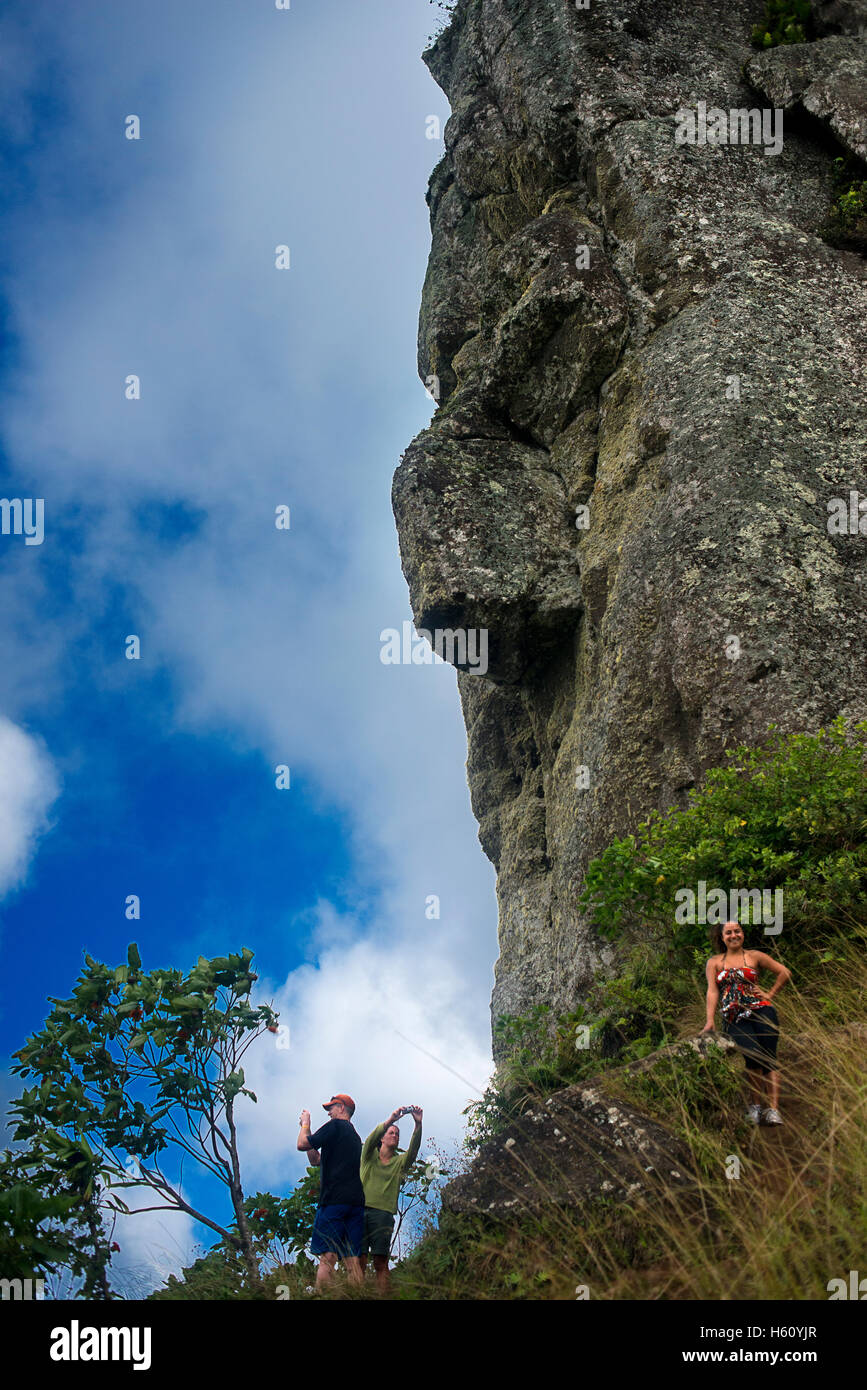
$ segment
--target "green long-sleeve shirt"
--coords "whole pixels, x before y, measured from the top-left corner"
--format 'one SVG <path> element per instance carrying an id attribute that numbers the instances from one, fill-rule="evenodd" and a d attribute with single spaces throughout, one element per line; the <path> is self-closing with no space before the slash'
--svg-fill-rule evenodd
<path id="1" fill-rule="evenodd" d="M 402 1153 L 396 1153 L 387 1164 L 382 1162 L 377 1144 L 386 1131 L 387 1123 L 382 1123 L 375 1128 L 364 1142 L 362 1148 L 360 1172 L 364 1190 L 365 1206 L 395 1214 L 397 1209 L 400 1188 L 410 1167 L 417 1157 L 421 1140 L 421 1126 L 415 1126 L 407 1150 Z"/>

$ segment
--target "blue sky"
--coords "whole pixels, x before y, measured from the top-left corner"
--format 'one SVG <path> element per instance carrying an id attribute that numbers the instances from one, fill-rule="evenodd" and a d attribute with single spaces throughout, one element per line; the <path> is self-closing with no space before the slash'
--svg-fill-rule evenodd
<path id="1" fill-rule="evenodd" d="M 133 7 L 79 0 L 73 13 L 45 0 L 20 0 L 0 18 L 0 169 L 6 191 L 0 257 L 4 341 L 0 358 L 0 496 L 45 498 L 45 542 L 0 535 L 0 764 L 4 793 L 0 817 L 0 1050 L 5 1059 L 43 1019 L 47 995 L 69 992 L 85 950 L 116 962 L 136 938 L 146 965 L 181 965 L 246 944 L 256 952 L 262 987 L 291 1028 L 292 1048 L 279 1052 L 263 1043 L 249 1070 L 261 1104 L 242 1121 L 247 1185 L 288 1191 L 302 1168 L 293 1146 L 298 1111 L 341 1089 L 355 1093 L 364 1133 L 397 1103 L 423 1103 L 427 1132 L 443 1144 L 462 1132 L 461 1110 L 490 1072 L 488 1004 L 497 939 L 493 874 L 477 843 L 465 778 L 466 741 L 451 667 L 382 665 L 379 634 L 410 616 L 390 507 L 390 479 L 401 452 L 434 410 L 414 369 L 417 310 L 430 242 L 425 185 L 443 144 L 426 138 L 428 115 L 448 116 L 447 103 L 419 59 L 437 17 L 427 0 L 295 0 L 287 12 L 264 0 L 151 0 Z M 179 1261 L 197 1235 L 179 1218 L 143 1218 L 123 1242 L 130 1270 Z M 124 918 L 128 894 L 141 897 L 141 921 Z M 291 767 L 291 789 L 275 789 L 276 765 Z M 275 269 L 275 247 L 290 246 L 291 270 Z M 124 398 L 128 374 L 140 376 L 141 400 Z M 124 138 L 129 113 L 140 117 L 141 140 Z M 275 529 L 277 506 L 291 507 L 290 530 Z M 141 660 L 125 659 L 128 635 L 140 637 Z M 440 920 L 424 916 L 429 894 L 441 897 Z"/>

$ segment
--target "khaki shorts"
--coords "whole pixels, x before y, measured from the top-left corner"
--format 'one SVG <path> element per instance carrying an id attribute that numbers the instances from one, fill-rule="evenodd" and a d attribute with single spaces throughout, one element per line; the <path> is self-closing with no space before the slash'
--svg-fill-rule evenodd
<path id="1" fill-rule="evenodd" d="M 389 1256 L 395 1220 L 394 1214 L 377 1209 L 366 1207 L 364 1211 L 364 1228 L 362 1248 L 363 1253 L 369 1253 L 375 1256 Z"/>

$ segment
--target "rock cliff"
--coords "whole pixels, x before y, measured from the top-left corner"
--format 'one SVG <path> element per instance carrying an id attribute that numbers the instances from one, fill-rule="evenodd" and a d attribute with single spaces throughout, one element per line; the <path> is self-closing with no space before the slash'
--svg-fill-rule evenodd
<path id="1" fill-rule="evenodd" d="M 587 1083 L 566 1087 L 535 1103 L 484 1145 L 469 1171 L 453 1180 L 444 1190 L 443 1203 L 446 1211 L 502 1218 L 537 1211 L 550 1205 L 579 1208 L 588 1201 L 609 1195 L 612 1200 L 625 1201 L 640 1193 L 655 1192 L 658 1198 L 676 1199 L 697 1187 L 692 1159 L 684 1145 L 670 1131 L 606 1091 L 604 1076 Z M 626 1068 L 627 1074 L 648 1070 L 666 1058 L 691 1051 L 706 1057 L 711 1039 L 701 1035 L 660 1050 Z M 713 1036 L 712 1043 L 723 1054 L 735 1052 L 728 1038 Z"/>
<path id="2" fill-rule="evenodd" d="M 468 775 L 482 845 L 497 868 L 501 934 L 492 1012 L 523 1013 L 535 1001 L 569 1009 L 608 957 L 577 905 L 588 858 L 654 808 L 678 804 L 735 742 L 760 742 L 772 722 L 788 730 L 816 728 L 836 715 L 867 716 L 867 545 L 849 494 L 867 495 L 867 280 L 862 245 L 828 235 L 837 157 L 865 158 L 867 0 L 816 5 L 815 39 L 759 52 L 749 39 L 764 6 L 744 0 L 591 0 L 460 0 L 450 26 L 424 56 L 451 104 L 444 154 L 429 183 L 432 247 L 421 311 L 418 367 L 440 402 L 431 424 L 406 450 L 393 485 L 403 564 L 417 627 L 487 630 L 489 670 L 458 675 L 469 740 Z M 829 531 L 829 502 L 844 499 L 855 526 Z"/>

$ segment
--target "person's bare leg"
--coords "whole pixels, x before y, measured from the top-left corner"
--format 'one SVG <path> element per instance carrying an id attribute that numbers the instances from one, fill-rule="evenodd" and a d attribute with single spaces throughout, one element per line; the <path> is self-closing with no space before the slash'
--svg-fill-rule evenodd
<path id="1" fill-rule="evenodd" d="M 767 1082 L 770 1108 L 779 1110 L 779 1083 L 780 1075 L 779 1071 L 772 1070 L 767 1073 Z"/>
<path id="2" fill-rule="evenodd" d="M 346 1257 L 344 1262 L 350 1282 L 360 1285 L 363 1281 L 363 1273 L 362 1271 L 360 1257 Z"/>
<path id="3" fill-rule="evenodd" d="M 747 1069 L 747 1074 L 750 1098 L 750 1103 L 762 1105 L 763 1097 L 762 1075 L 754 1069 Z"/>
<path id="4" fill-rule="evenodd" d="M 364 1278 L 366 1272 L 368 1257 L 366 1252 L 359 1257 L 359 1261 L 362 1278 Z"/>
<path id="5" fill-rule="evenodd" d="M 388 1292 L 390 1284 L 389 1271 L 389 1256 L 374 1255 L 373 1257 L 378 1293 L 384 1293 Z"/>
<path id="6" fill-rule="evenodd" d="M 316 1277 L 316 1288 L 320 1291 L 332 1281 L 337 1260 L 337 1253 L 327 1252 L 320 1256 Z"/>

